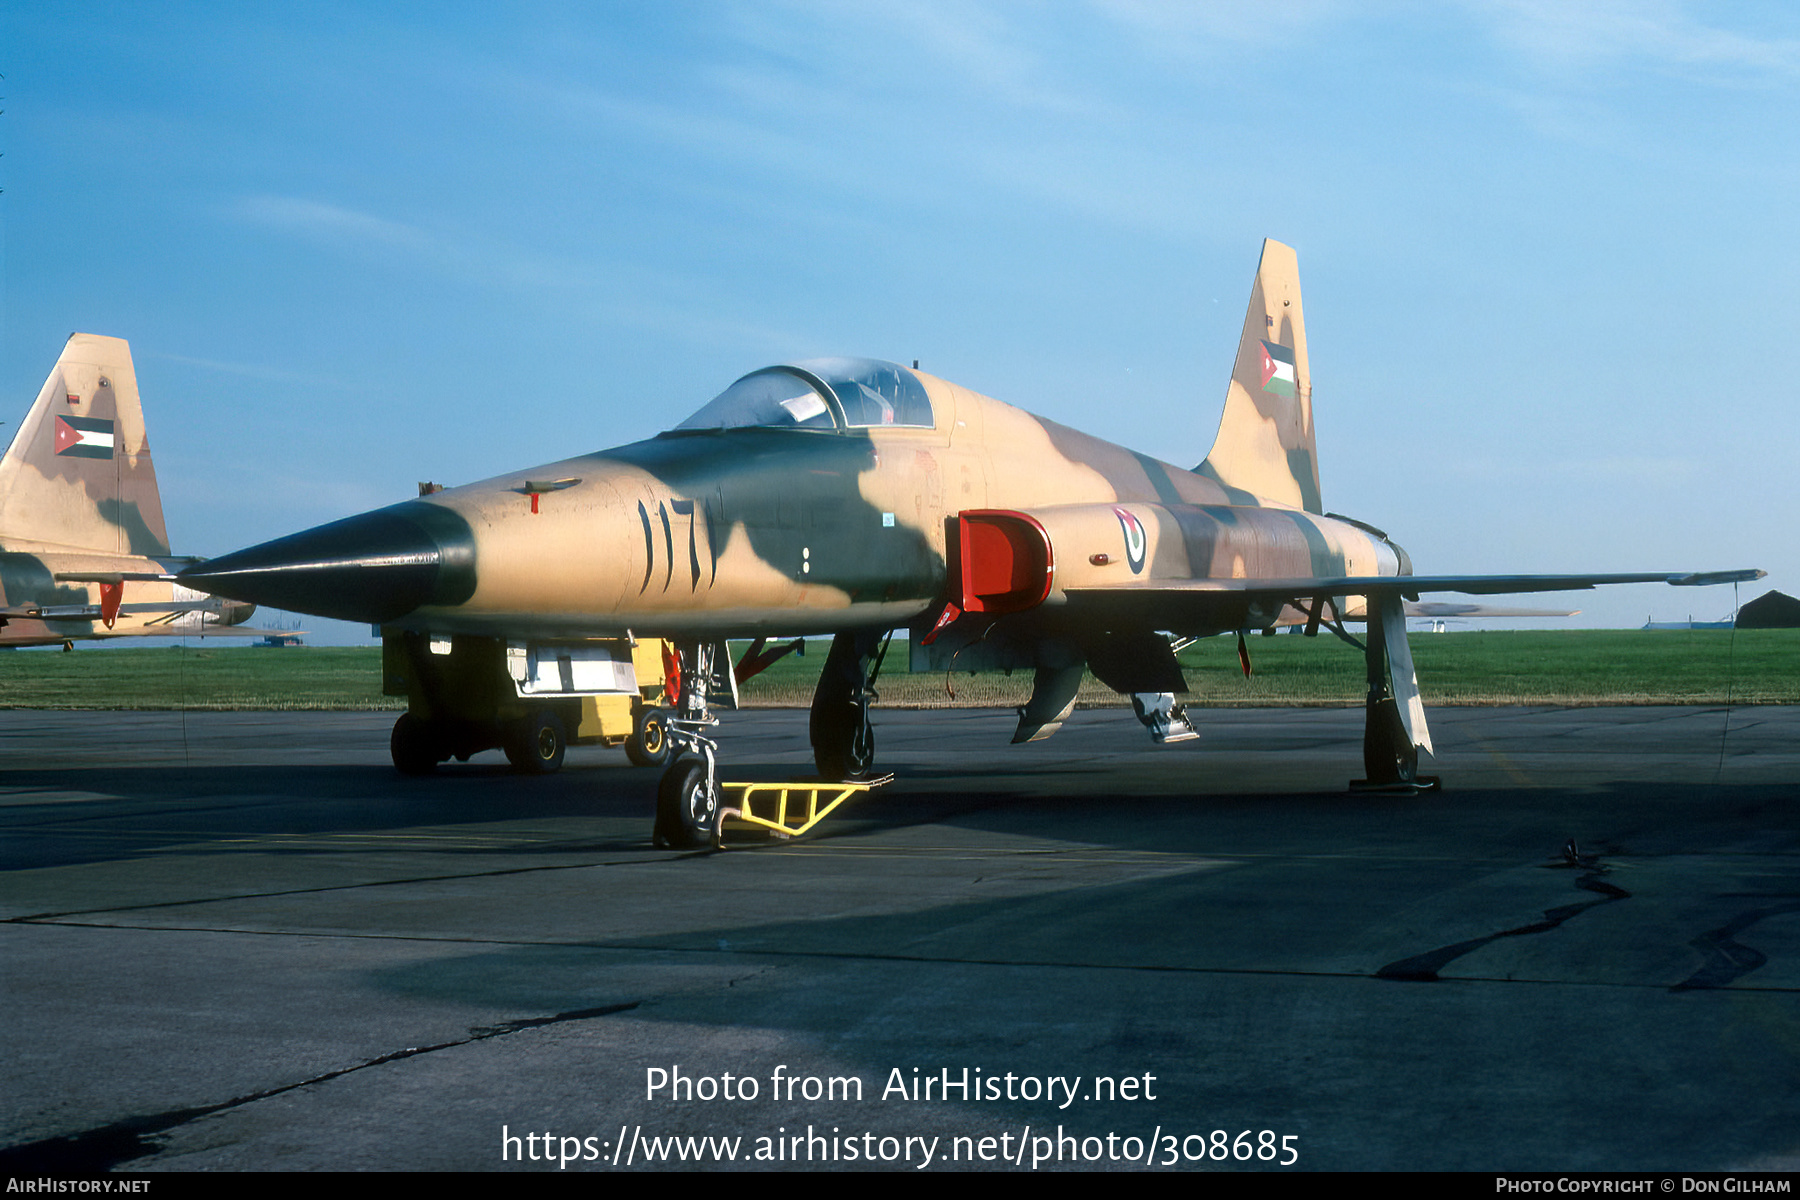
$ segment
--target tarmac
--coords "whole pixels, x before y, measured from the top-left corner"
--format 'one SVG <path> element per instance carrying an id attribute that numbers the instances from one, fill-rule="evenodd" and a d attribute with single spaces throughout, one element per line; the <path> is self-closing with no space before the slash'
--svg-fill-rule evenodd
<path id="1" fill-rule="evenodd" d="M 0 712 L 0 1163 L 8 1174 L 246 1170 L 944 1169 L 1642 1171 L 1795 1170 L 1800 1155 L 1800 709 L 1434 709 L 1440 793 L 1350 793 L 1361 763 L 1359 710 L 1223 710 L 1198 713 L 1199 741 L 1154 748 L 1127 712 L 1081 712 L 1051 741 L 1014 748 L 1009 712 L 877 712 L 878 762 L 897 776 L 801 841 L 702 853 L 654 850 L 649 833 L 658 774 L 603 748 L 575 748 L 559 776 L 519 777 L 494 753 L 412 780 L 387 764 L 391 714 Z M 811 771 L 804 711 L 731 713 L 722 727 L 724 778 L 774 780 Z"/>

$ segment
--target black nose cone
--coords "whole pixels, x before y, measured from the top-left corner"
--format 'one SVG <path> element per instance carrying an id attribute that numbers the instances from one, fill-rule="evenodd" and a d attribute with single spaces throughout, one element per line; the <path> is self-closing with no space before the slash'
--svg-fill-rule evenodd
<path id="1" fill-rule="evenodd" d="M 233 599 L 318 616 L 377 624 L 393 621 L 424 605 L 458 605 L 474 594 L 476 578 L 474 536 L 467 522 L 453 510 L 438 504 L 410 500 L 245 549 L 186 568 L 178 577 L 183 584 Z"/>

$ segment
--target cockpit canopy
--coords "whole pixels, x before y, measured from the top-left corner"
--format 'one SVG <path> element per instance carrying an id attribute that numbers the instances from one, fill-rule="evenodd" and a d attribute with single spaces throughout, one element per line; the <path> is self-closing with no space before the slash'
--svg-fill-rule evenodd
<path id="1" fill-rule="evenodd" d="M 861 358 L 823 358 L 761 369 L 744 376 L 677 427 L 680 431 L 750 427 L 795 428 L 826 431 L 874 427 L 934 427 L 931 403 L 922 383 L 910 370 L 893 363 Z"/>

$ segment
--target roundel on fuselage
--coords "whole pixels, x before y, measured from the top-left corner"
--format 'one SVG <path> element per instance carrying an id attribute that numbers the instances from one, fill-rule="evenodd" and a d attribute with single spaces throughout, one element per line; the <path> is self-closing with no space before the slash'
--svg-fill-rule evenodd
<path id="1" fill-rule="evenodd" d="M 1145 564 L 1147 547 L 1147 534 L 1140 520 L 1129 511 L 1116 506 L 1113 510 L 1120 523 L 1122 529 L 1127 559 L 1133 574 L 1140 574 Z"/>

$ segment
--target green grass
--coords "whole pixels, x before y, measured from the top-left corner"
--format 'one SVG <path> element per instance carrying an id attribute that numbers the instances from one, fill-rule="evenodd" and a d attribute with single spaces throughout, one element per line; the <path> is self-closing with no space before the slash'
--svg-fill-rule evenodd
<path id="1" fill-rule="evenodd" d="M 1411 635 L 1410 640 L 1427 704 L 1529 704 L 1800 703 L 1800 630 L 1747 631 L 1504 631 Z M 73 653 L 35 651 L 0 654 L 0 706 L 19 708 L 148 709 L 398 709 L 404 702 L 380 694 L 380 648 L 138 648 L 85 646 Z M 1333 638 L 1281 636 L 1248 639 L 1254 674 L 1242 677 L 1232 638 L 1206 639 L 1181 655 L 1194 705 L 1356 705 L 1364 694 L 1362 655 Z M 884 706 L 1021 705 L 1030 691 L 1031 675 L 906 674 L 904 645 L 897 641 L 877 686 Z M 806 705 L 823 661 L 824 643 L 815 643 L 812 654 L 788 658 L 744 686 L 744 701 L 751 705 Z M 1090 679 L 1082 690 L 1082 704 L 1123 704 L 1124 700 Z"/>
<path id="2" fill-rule="evenodd" d="M 381 650 L 377 647 L 224 648 L 83 646 L 74 652 L 24 651 L 0 654 L 0 706 L 17 708 L 161 710 L 314 709 L 359 710 L 406 707 L 403 699 L 381 696 Z"/>
<path id="3" fill-rule="evenodd" d="M 1498 631 L 1408 636 L 1427 704 L 1590 704 L 1719 703 L 1729 698 L 1742 703 L 1800 703 L 1800 630 L 1718 631 Z M 1327 634 L 1314 639 L 1285 635 L 1246 639 L 1253 670 L 1248 680 L 1242 674 L 1233 637 L 1212 638 L 1193 644 L 1180 655 L 1192 704 L 1215 706 L 1360 704 L 1366 689 L 1362 654 Z M 1031 672 L 972 676 L 965 673 L 910 676 L 885 667 L 877 688 L 885 705 L 1022 705 L 1031 688 Z M 808 703 L 821 658 L 789 658 L 746 686 L 746 697 L 769 703 Z M 1090 677 L 1079 695 L 1083 706 L 1127 703 Z M 890 658 L 904 668 L 904 648 L 897 643 Z"/>

